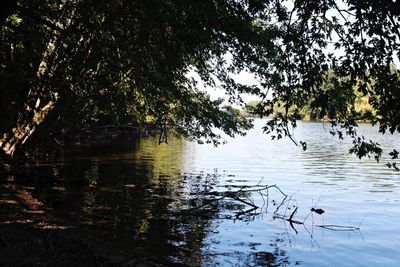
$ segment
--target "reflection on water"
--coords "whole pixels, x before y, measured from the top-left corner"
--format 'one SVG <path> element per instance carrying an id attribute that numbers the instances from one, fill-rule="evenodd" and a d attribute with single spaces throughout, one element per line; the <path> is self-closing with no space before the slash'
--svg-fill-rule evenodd
<path id="1" fill-rule="evenodd" d="M 169 145 L 163 144 L 159 147 L 157 138 L 142 139 L 135 143 L 74 146 L 65 149 L 60 159 L 50 170 L 58 179 L 50 188 L 42 187 L 35 195 L 52 207 L 60 216 L 80 224 L 82 228 L 135 255 L 155 259 L 160 262 L 173 262 L 196 266 L 291 266 L 295 265 L 314 266 L 397 266 L 399 260 L 400 232 L 398 225 L 400 193 L 400 177 L 384 166 L 371 160 L 359 160 L 348 154 L 349 141 L 338 141 L 331 136 L 321 123 L 301 123 L 296 132 L 297 138 L 308 142 L 308 150 L 304 152 L 287 140 L 270 142 L 261 132 L 262 120 L 257 120 L 255 129 L 246 136 L 230 140 L 227 145 L 218 148 L 190 143 L 179 139 L 171 139 Z M 362 125 L 361 129 L 365 135 L 388 147 L 400 146 L 400 136 L 379 136 L 369 125 Z M 277 185 L 289 196 L 283 203 L 283 195 L 277 190 L 247 192 L 240 192 L 241 202 L 232 195 L 225 196 L 222 192 L 239 190 L 256 185 Z M 350 226 L 360 226 L 361 231 L 332 231 L 317 227 L 323 224 Z M 295 206 L 299 208 L 293 218 L 306 222 L 293 228 L 276 214 L 290 215 Z M 321 207 L 327 212 L 321 215 L 309 213 L 312 207 Z"/>

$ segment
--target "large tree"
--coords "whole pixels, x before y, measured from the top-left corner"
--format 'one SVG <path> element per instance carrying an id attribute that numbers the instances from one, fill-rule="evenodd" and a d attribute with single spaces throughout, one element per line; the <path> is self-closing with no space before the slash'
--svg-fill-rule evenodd
<path id="1" fill-rule="evenodd" d="M 399 4 L 393 1 L 290 1 L 228 0 L 189 1 L 173 0 L 165 1 L 91 0 L 9 0 L 1 2 L 0 24 L 1 30 L 0 65 L 1 110 L 0 129 L 2 136 L 0 144 L 4 155 L 16 155 L 41 127 L 56 130 L 89 127 L 103 123 L 119 123 L 131 120 L 140 125 L 151 119 L 159 125 L 167 124 L 188 138 L 198 139 L 205 138 L 210 142 L 219 143 L 219 135 L 212 130 L 219 127 L 228 135 L 241 134 L 252 125 L 250 121 L 222 108 L 222 100 L 213 101 L 199 87 L 197 82 L 188 75 L 195 71 L 207 86 L 223 88 L 232 103 L 242 105 L 241 93 L 255 94 L 262 100 L 253 111 L 258 116 L 271 116 L 277 103 L 282 103 L 286 112 L 277 114 L 266 124 L 265 131 L 277 137 L 292 136 L 289 125 L 295 126 L 295 117 L 288 112 L 291 107 L 301 108 L 309 104 L 323 116 L 327 116 L 340 127 L 331 132 L 342 136 L 342 130 L 354 139 L 354 147 L 351 151 L 361 156 L 373 153 L 379 158 L 381 151 L 377 145 L 357 135 L 354 111 L 356 90 L 369 98 L 376 114 L 373 122 L 378 124 L 382 132 L 395 132 L 400 130 L 400 104 L 399 73 L 393 64 L 399 53 Z M 233 75 L 243 71 L 252 72 L 260 84 L 250 86 L 236 82 Z"/>
<path id="2" fill-rule="evenodd" d="M 10 6 L 7 18 L 2 26 L 1 72 L 2 104 L 2 130 L 4 134 L 1 146 L 5 154 L 12 155 L 32 136 L 43 123 L 68 127 L 81 127 L 106 121 L 119 122 L 130 116 L 139 123 L 150 115 L 159 123 L 169 123 L 182 133 L 195 138 L 210 137 L 210 141 L 218 142 L 215 134 L 211 132 L 212 127 L 223 128 L 227 134 L 241 133 L 241 128 L 247 128 L 249 123 L 220 110 L 221 101 L 213 101 L 196 87 L 196 82 L 187 76 L 191 67 L 197 69 L 202 77 L 211 81 L 210 60 L 221 61 L 231 42 L 231 37 L 247 30 L 251 18 L 239 4 L 232 5 L 223 1 L 216 3 L 209 1 L 198 3 L 175 1 L 14 1 Z M 232 25 L 243 25 L 244 29 Z"/>

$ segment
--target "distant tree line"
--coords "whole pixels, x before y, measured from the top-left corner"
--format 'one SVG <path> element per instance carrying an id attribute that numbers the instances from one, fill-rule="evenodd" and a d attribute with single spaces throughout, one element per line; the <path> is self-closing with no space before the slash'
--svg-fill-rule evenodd
<path id="1" fill-rule="evenodd" d="M 288 111 L 288 115 L 293 117 L 297 120 L 305 120 L 316 121 L 323 120 L 327 121 L 334 120 L 337 115 L 336 113 L 327 114 L 325 110 L 321 108 L 315 103 L 315 99 L 310 99 L 310 101 L 302 106 L 301 108 L 295 105 L 291 106 Z M 352 115 L 356 121 L 363 122 L 375 123 L 379 119 L 377 115 L 377 111 L 372 104 L 372 99 L 367 95 L 365 95 L 361 92 L 357 91 L 357 87 L 354 87 L 354 101 L 352 104 L 354 110 Z M 260 101 L 252 100 L 246 104 L 242 110 L 242 115 L 249 117 L 257 117 L 258 113 L 255 111 L 257 106 L 260 105 Z M 271 114 L 270 117 L 271 118 L 278 114 L 285 114 L 286 111 L 284 102 L 280 101 L 275 103 L 274 108 L 274 114 Z M 392 66 L 392 68 L 395 72 L 395 66 Z"/>

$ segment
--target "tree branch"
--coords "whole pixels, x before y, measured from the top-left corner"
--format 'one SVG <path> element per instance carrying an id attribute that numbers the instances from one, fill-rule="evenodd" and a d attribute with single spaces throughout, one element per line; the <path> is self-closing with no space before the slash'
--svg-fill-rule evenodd
<path id="1" fill-rule="evenodd" d="M 65 29 L 57 25 L 51 21 L 47 18 L 40 16 L 30 9 L 17 5 L 16 8 L 16 10 L 20 12 L 20 14 L 30 18 L 36 21 L 37 22 L 42 24 L 48 27 L 53 30 L 60 32 L 63 32 Z"/>

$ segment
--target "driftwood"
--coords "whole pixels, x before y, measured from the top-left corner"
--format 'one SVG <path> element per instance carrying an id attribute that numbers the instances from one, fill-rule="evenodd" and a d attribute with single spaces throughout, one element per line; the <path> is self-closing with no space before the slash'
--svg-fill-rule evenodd
<path id="1" fill-rule="evenodd" d="M 199 206 L 193 207 L 183 213 L 188 215 L 193 214 L 196 210 L 200 210 L 205 208 L 213 203 L 223 201 L 229 199 L 235 202 L 243 204 L 249 208 L 236 213 L 236 216 L 232 219 L 239 219 L 244 216 L 251 214 L 256 215 L 260 214 L 262 212 L 255 212 L 263 208 L 256 205 L 250 196 L 253 193 L 259 193 L 263 198 L 266 197 L 268 201 L 268 190 L 273 188 L 280 192 L 286 200 L 287 196 L 277 185 L 261 185 L 259 184 L 252 186 L 242 186 L 239 190 L 231 191 L 207 191 L 191 193 L 190 196 L 201 196 L 196 199 L 200 199 L 207 203 L 203 204 Z M 230 215 L 226 219 L 231 219 Z"/>
<path id="2" fill-rule="evenodd" d="M 314 226 L 318 227 L 334 231 L 353 231 L 360 230 L 360 228 L 355 226 L 350 226 L 332 225 L 316 225 Z"/>
<path id="3" fill-rule="evenodd" d="M 291 201 L 295 201 L 292 197 L 286 194 L 276 185 L 260 185 L 261 181 L 259 183 L 253 186 L 242 186 L 239 190 L 219 191 L 210 191 L 196 192 L 189 194 L 192 196 L 201 196 L 201 199 L 207 203 L 194 207 L 190 208 L 185 212 L 187 215 L 194 214 L 196 210 L 204 210 L 213 203 L 223 201 L 229 199 L 234 202 L 241 203 L 249 208 L 238 212 L 234 218 L 229 216 L 224 219 L 239 219 L 243 216 L 251 214 L 257 215 L 262 213 L 262 207 L 256 205 L 251 198 L 251 194 L 255 193 L 259 193 L 262 197 L 264 203 L 268 210 L 269 198 L 269 189 L 275 189 L 283 196 L 282 200 L 279 202 L 272 200 L 273 205 L 276 207 L 273 212 L 273 219 L 280 219 L 288 222 L 297 235 L 298 232 L 294 225 L 303 225 L 305 228 L 305 224 L 310 215 L 314 213 L 320 216 L 326 211 L 322 209 L 314 207 L 311 208 L 307 216 L 302 219 L 304 220 L 295 219 L 295 216 L 298 210 L 298 206 L 294 205 L 293 210 L 290 215 L 286 214 L 289 209 L 286 205 L 286 211 L 281 211 L 285 204 L 287 204 Z M 312 222 L 312 226 L 334 231 L 359 231 L 361 227 L 328 224 L 316 225 Z M 206 211 L 214 211 L 209 209 Z"/>

